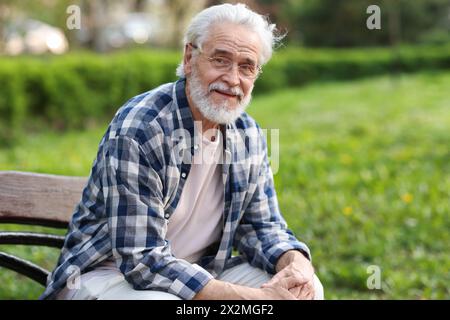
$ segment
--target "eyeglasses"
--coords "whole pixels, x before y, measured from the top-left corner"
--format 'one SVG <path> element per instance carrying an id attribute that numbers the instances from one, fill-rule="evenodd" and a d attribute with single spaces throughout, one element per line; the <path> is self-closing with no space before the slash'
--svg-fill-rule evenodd
<path id="1" fill-rule="evenodd" d="M 234 61 L 227 57 L 218 55 L 214 56 L 206 57 L 209 62 L 213 68 L 220 72 L 229 72 L 233 70 Z M 237 64 L 238 68 L 239 76 L 250 79 L 256 79 L 262 72 L 261 67 L 251 63 L 240 63 L 242 64 Z M 202 55 L 203 53 L 198 47 L 191 43 L 189 44 Z"/>

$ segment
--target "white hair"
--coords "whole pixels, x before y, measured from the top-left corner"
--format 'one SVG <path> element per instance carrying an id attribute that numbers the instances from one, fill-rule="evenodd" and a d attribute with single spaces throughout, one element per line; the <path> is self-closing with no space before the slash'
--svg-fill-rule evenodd
<path id="1" fill-rule="evenodd" d="M 229 22 L 238 25 L 245 26 L 259 35 L 262 46 L 262 51 L 259 58 L 259 64 L 262 66 L 270 60 L 274 48 L 280 42 L 284 35 L 279 35 L 275 24 L 271 24 L 267 17 L 259 14 L 251 10 L 244 4 L 239 3 L 237 4 L 223 4 L 209 7 L 203 10 L 195 16 L 188 27 L 183 40 L 183 48 L 189 43 L 192 43 L 201 49 L 203 43 L 207 37 L 212 25 L 218 23 Z M 185 77 L 183 59 L 176 70 L 176 75 L 180 77 Z"/>

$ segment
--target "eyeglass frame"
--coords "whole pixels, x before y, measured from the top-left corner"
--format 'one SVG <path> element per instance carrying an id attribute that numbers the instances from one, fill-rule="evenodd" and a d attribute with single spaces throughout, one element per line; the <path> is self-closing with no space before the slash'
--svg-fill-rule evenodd
<path id="1" fill-rule="evenodd" d="M 255 65 L 256 71 L 255 75 L 250 77 L 248 76 L 242 75 L 239 68 L 239 65 L 236 61 L 236 63 L 231 59 L 224 57 L 224 58 L 228 59 L 232 62 L 228 68 L 228 70 L 223 70 L 228 72 L 232 70 L 234 64 L 237 64 L 238 70 L 238 74 L 244 78 L 248 79 L 253 80 L 257 79 L 262 73 L 262 67 L 259 65 Z M 196 45 L 192 43 L 188 43 L 193 49 L 198 51 L 201 55 L 205 53 Z M 215 58 L 216 59 L 215 57 L 207 56 L 207 59 L 211 64 Z M 213 66 L 214 69 L 218 70 L 217 68 Z"/>

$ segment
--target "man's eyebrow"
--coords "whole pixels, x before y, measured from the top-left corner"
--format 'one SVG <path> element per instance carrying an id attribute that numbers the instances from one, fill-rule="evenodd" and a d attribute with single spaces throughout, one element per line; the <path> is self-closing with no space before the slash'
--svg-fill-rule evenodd
<path id="1" fill-rule="evenodd" d="M 229 51 L 222 49 L 215 49 L 213 53 L 213 55 L 219 55 L 232 56 L 232 53 Z"/>
<path id="2" fill-rule="evenodd" d="M 257 63 L 256 61 L 252 59 L 247 57 L 246 60 L 245 58 L 246 63 L 253 65 L 255 65 L 256 67 Z"/>

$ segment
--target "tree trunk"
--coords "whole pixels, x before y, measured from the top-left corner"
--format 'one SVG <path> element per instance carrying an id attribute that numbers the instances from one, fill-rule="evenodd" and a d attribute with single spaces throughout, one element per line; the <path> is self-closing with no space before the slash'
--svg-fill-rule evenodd
<path id="1" fill-rule="evenodd" d="M 89 37 L 88 46 L 92 49 L 98 52 L 104 52 L 108 49 L 107 45 L 106 40 L 102 34 L 102 31 L 106 24 L 107 20 L 107 16 L 108 4 L 107 0 L 101 0 L 89 1 L 87 0 L 83 2 L 85 8 L 86 28 L 88 28 L 89 33 Z"/>

